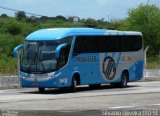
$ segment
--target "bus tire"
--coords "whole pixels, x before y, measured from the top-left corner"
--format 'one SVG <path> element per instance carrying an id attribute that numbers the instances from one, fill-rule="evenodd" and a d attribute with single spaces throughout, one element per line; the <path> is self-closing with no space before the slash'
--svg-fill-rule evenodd
<path id="1" fill-rule="evenodd" d="M 70 88 L 71 93 L 72 92 L 75 92 L 77 88 L 78 83 L 75 76 L 74 76 L 72 80 L 72 84 Z"/>
<path id="2" fill-rule="evenodd" d="M 40 93 L 44 93 L 45 92 L 45 88 L 40 88 L 42 87 L 38 88 L 38 89 Z"/>
<path id="3" fill-rule="evenodd" d="M 115 83 L 110 83 L 111 86 L 123 88 L 127 87 L 128 81 L 128 73 L 124 72 L 121 77 L 121 82 Z"/>
<path id="4" fill-rule="evenodd" d="M 123 88 L 127 87 L 128 79 L 128 73 L 123 73 L 121 78 L 121 82 L 119 84 L 120 87 Z"/>

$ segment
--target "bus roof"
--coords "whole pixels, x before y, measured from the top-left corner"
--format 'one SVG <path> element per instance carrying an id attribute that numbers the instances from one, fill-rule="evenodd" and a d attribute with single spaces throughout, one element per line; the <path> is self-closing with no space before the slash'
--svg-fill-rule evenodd
<path id="1" fill-rule="evenodd" d="M 47 29 L 42 29 L 34 32 L 30 34 L 26 37 L 26 40 L 34 41 L 45 40 L 56 40 L 69 36 L 81 36 L 79 35 L 87 36 L 91 35 L 95 36 L 102 35 L 142 35 L 142 33 L 140 32 L 130 31 L 126 31 L 110 30 L 101 29 L 87 28 L 51 28 Z"/>

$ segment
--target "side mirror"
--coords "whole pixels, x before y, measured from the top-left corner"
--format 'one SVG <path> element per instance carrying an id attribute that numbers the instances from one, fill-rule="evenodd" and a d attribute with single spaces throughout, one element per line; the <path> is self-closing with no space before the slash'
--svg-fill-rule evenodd
<path id="1" fill-rule="evenodd" d="M 60 56 L 60 53 L 61 49 L 67 46 L 67 43 L 65 43 L 60 45 L 56 48 L 55 55 L 57 60 Z"/>
<path id="2" fill-rule="evenodd" d="M 22 45 L 17 45 L 19 46 L 15 47 L 13 53 L 14 57 L 17 57 L 18 53 L 19 50 L 23 48 L 23 44 L 20 44 Z"/>

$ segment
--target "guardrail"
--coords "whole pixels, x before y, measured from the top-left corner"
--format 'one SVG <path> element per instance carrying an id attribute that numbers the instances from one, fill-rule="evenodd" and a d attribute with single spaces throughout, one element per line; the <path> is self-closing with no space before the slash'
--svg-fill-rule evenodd
<path id="1" fill-rule="evenodd" d="M 14 88 L 18 88 L 19 86 L 19 81 L 18 76 L 0 76 L 0 89 L 5 89 Z"/>
<path id="2" fill-rule="evenodd" d="M 143 75 L 144 73 L 144 77 L 160 77 L 160 69 L 147 69 L 145 71 L 144 69 Z"/>

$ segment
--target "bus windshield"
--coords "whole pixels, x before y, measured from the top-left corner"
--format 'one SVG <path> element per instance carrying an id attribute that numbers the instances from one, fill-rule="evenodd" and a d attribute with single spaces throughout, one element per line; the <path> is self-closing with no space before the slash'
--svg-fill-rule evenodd
<path id="1" fill-rule="evenodd" d="M 23 53 L 21 57 L 21 62 L 20 69 L 25 72 L 35 72 L 39 73 L 50 72 L 56 70 L 57 66 L 57 61 L 55 55 L 55 51 L 60 42 L 57 41 L 26 41 L 24 42 Z"/>

